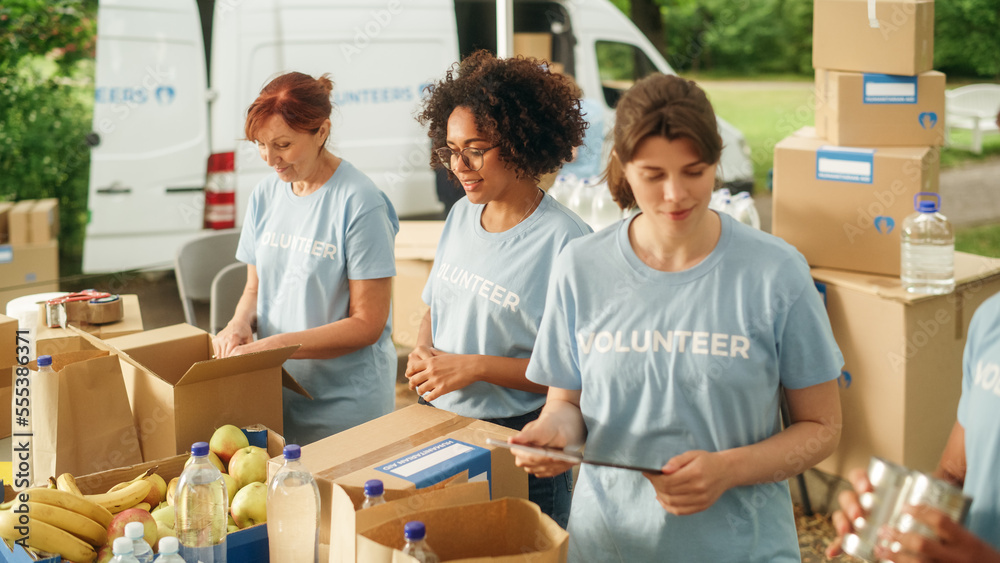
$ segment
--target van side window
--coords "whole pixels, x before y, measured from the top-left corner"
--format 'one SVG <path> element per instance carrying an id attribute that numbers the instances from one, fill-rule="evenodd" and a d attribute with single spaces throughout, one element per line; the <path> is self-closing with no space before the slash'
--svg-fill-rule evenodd
<path id="1" fill-rule="evenodd" d="M 598 69 L 605 101 L 609 107 L 615 107 L 620 97 L 638 80 L 648 75 L 658 71 L 657 67 L 639 47 L 631 44 L 613 41 L 597 41 L 595 45 Z"/>
<path id="2" fill-rule="evenodd" d="M 556 65 L 554 71 L 575 74 L 574 48 L 575 41 L 568 11 L 559 2 L 550 0 L 523 0 L 515 3 L 513 12 L 514 52 L 518 54 L 546 60 Z M 486 49 L 495 54 L 497 46 L 496 33 L 496 8 L 493 0 L 455 0 L 455 11 L 460 55 L 463 59 L 477 49 Z"/>

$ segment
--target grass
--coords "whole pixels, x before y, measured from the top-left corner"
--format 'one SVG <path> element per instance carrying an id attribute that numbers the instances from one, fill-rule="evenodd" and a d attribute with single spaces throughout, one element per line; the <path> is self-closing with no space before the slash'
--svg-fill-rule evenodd
<path id="1" fill-rule="evenodd" d="M 980 227 L 972 228 L 961 230 L 956 233 L 956 250 L 963 252 L 994 258 L 1000 258 L 1000 225 L 989 225 Z"/>

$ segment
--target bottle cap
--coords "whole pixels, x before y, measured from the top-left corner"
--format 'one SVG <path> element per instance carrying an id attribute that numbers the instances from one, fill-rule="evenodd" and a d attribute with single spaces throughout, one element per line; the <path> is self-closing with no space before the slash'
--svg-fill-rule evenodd
<path id="1" fill-rule="evenodd" d="M 287 444 L 283 449 L 283 454 L 286 460 L 295 460 L 301 458 L 301 449 L 299 445 L 293 444 Z"/>
<path id="2" fill-rule="evenodd" d="M 914 207 L 916 211 L 923 213 L 936 213 L 941 207 L 941 199 L 939 194 L 932 192 L 919 192 L 914 195 Z"/>
<path id="3" fill-rule="evenodd" d="M 51 356 L 47 355 L 37 357 L 37 364 L 39 367 L 52 366 L 52 360 Z"/>
<path id="4" fill-rule="evenodd" d="M 159 554 L 176 554 L 179 549 L 178 538 L 171 536 L 165 536 L 159 540 Z"/>
<path id="5" fill-rule="evenodd" d="M 207 442 L 197 442 L 192 445 L 191 450 L 192 455 L 197 456 L 207 456 L 209 452 L 209 446 Z"/>
<path id="6" fill-rule="evenodd" d="M 133 554 L 133 543 L 131 539 L 127 537 L 119 537 L 114 540 L 112 548 L 113 555 Z"/>
<path id="7" fill-rule="evenodd" d="M 377 479 L 372 479 L 365 482 L 364 487 L 364 492 L 366 496 L 380 496 L 384 493 L 383 482 Z"/>
<path id="8" fill-rule="evenodd" d="M 144 529 L 144 525 L 140 522 L 131 522 L 126 524 L 124 532 L 125 532 L 125 536 L 133 540 L 143 538 L 145 530 Z"/>
<path id="9" fill-rule="evenodd" d="M 406 540 L 416 541 L 424 539 L 426 532 L 424 523 L 421 521 L 409 521 L 404 526 L 404 536 Z"/>

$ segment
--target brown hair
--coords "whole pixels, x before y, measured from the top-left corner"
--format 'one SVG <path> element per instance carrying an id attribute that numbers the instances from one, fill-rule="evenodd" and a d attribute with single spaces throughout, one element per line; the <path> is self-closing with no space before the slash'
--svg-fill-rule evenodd
<path id="1" fill-rule="evenodd" d="M 616 119 L 613 131 L 613 155 L 609 162 L 605 175 L 612 196 L 623 210 L 636 206 L 634 196 L 624 174 L 623 166 L 632 160 L 635 152 L 642 141 L 649 137 L 660 136 L 672 141 L 681 138 L 690 139 L 702 161 L 708 164 L 716 164 L 721 157 L 722 143 L 714 110 L 705 93 L 693 82 L 672 75 L 654 74 L 637 82 L 621 97 L 616 109 Z"/>
<path id="2" fill-rule="evenodd" d="M 587 124 L 581 115 L 580 104 L 573 85 L 564 75 L 550 73 L 539 60 L 520 57 L 498 59 L 488 51 L 480 50 L 470 55 L 447 71 L 445 78 L 428 88 L 429 95 L 416 119 L 423 125 L 428 125 L 433 150 L 446 146 L 448 119 L 458 106 L 467 107 L 473 114 L 477 128 L 497 145 L 501 159 L 512 166 L 519 176 L 524 175 L 537 182 L 540 176 L 555 170 L 572 157 L 572 148 L 581 144 Z M 443 168 L 432 151 L 430 163 L 433 168 Z"/>
<path id="3" fill-rule="evenodd" d="M 244 133 L 247 140 L 254 141 L 264 122 L 272 116 L 279 115 L 291 129 L 301 132 L 315 134 L 320 128 L 324 121 L 330 117 L 332 110 L 330 95 L 334 86 L 328 73 L 316 78 L 300 72 L 291 72 L 276 77 L 263 87 L 258 97 L 248 108 Z"/>

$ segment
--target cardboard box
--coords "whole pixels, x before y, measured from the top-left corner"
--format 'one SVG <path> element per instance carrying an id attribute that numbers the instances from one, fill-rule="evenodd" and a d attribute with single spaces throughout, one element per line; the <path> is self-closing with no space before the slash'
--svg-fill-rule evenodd
<path id="1" fill-rule="evenodd" d="M 12 245 L 24 245 L 30 243 L 30 213 L 37 200 L 23 200 L 18 202 L 10 209 L 9 216 L 9 243 Z"/>
<path id="2" fill-rule="evenodd" d="M 405 543 L 403 532 L 405 523 L 410 520 L 420 520 L 426 525 L 428 544 L 443 561 L 472 563 L 488 561 L 510 563 L 518 562 L 565 563 L 568 551 L 568 533 L 541 511 L 537 505 L 523 499 L 505 498 L 488 502 L 416 511 L 363 531 L 358 538 L 358 560 L 370 563 L 394 563 L 404 556 L 401 551 Z"/>
<path id="3" fill-rule="evenodd" d="M 846 360 L 840 388 L 844 424 L 839 445 L 835 453 L 816 467 L 844 478 L 851 469 L 866 467 L 870 456 L 875 455 L 916 470 L 929 472 L 935 469 L 956 418 L 962 382 L 962 357 L 970 321 L 977 307 L 1000 290 L 1000 260 L 956 252 L 956 289 L 953 294 L 938 296 L 908 294 L 897 278 L 816 268 L 811 273 L 826 296 L 827 307 L 836 340 Z"/>
<path id="4" fill-rule="evenodd" d="M 59 230 L 59 218 L 58 199 L 51 198 L 37 200 L 30 210 L 29 219 L 29 242 L 33 244 L 38 244 L 58 240 Z"/>
<path id="5" fill-rule="evenodd" d="M 8 301 L 18 297 L 40 293 L 54 292 L 59 290 L 59 267 L 58 244 L 55 240 L 47 243 L 36 245 L 0 245 L 0 310 L 4 310 Z"/>
<path id="6" fill-rule="evenodd" d="M 515 55 L 520 55 L 546 61 L 551 61 L 552 57 L 552 35 L 549 33 L 513 33 L 513 51 Z"/>
<path id="7" fill-rule="evenodd" d="M 934 43 L 934 0 L 814 0 L 813 29 L 813 68 L 820 69 L 880 73 L 913 76 L 933 69 Z M 869 10 L 874 5 L 877 27 L 872 27 Z"/>
<path id="8" fill-rule="evenodd" d="M 187 324 L 179 324 L 104 341 L 127 360 L 123 373 L 136 426 L 139 431 L 143 460 L 162 459 L 188 450 L 192 443 L 205 440 L 216 427 L 225 424 L 241 426 L 259 423 L 282 433 L 282 386 L 304 395 L 309 395 L 281 366 L 299 346 L 294 346 L 222 359 L 213 359 L 212 337 L 207 332 Z"/>
<path id="9" fill-rule="evenodd" d="M 816 104 L 815 121 L 817 136 L 835 145 L 856 146 L 940 146 L 944 145 L 945 91 L 945 75 L 934 70 L 915 76 L 896 76 L 880 74 L 868 74 L 817 69 L 815 78 L 816 90 Z"/>
<path id="10" fill-rule="evenodd" d="M 10 211 L 15 206 L 13 202 L 0 201 L 0 244 L 5 244 L 9 242 L 9 231 Z"/>
<path id="11" fill-rule="evenodd" d="M 393 341 L 398 345 L 414 347 L 422 320 L 429 308 L 423 301 L 421 296 L 431 270 L 437 246 L 444 225 L 444 221 L 400 221 L 400 228 L 395 245 L 395 256 L 397 273 L 393 281 L 392 294 L 392 305 Z"/>
<path id="12" fill-rule="evenodd" d="M 105 324 L 75 323 L 68 323 L 100 339 L 107 339 L 125 336 L 143 331 L 143 325 L 138 296 L 133 294 L 123 294 L 119 296 L 122 301 L 124 316 L 120 321 Z M 38 325 L 36 336 L 37 341 L 50 340 L 71 337 L 75 337 L 74 333 L 62 328 L 53 328 L 46 326 L 45 304 L 39 304 Z"/>
<path id="13" fill-rule="evenodd" d="M 0 373 L 12 374 L 12 367 L 18 364 L 18 360 L 16 352 L 18 323 L 17 319 L 0 314 Z M 13 377 L 0 377 L 0 438 L 11 436 L 11 417 Z"/>
<path id="14" fill-rule="evenodd" d="M 492 498 L 512 497 L 527 498 L 527 473 L 514 465 L 514 458 L 509 450 L 486 444 L 485 439 L 491 437 L 503 440 L 518 433 L 513 430 L 479 420 L 459 416 L 430 406 L 413 405 L 303 447 L 301 460 L 314 476 L 319 484 L 323 505 L 320 542 L 329 545 L 330 539 L 333 485 L 362 487 L 366 480 L 374 478 L 382 480 L 387 491 L 411 490 L 428 486 L 467 471 L 470 481 L 485 480 L 489 482 Z M 279 458 L 270 460 L 269 474 L 278 469 L 283 461 Z"/>
<path id="15" fill-rule="evenodd" d="M 918 192 L 938 192 L 938 151 L 927 147 L 850 148 L 829 146 L 825 140 L 817 138 L 811 128 L 805 128 L 775 146 L 772 232 L 798 248 L 812 266 L 891 275 L 900 274 L 900 232 L 903 220 L 914 212 L 914 197 Z M 944 201 L 943 210 L 947 216 L 948 202 Z"/>

